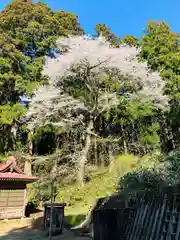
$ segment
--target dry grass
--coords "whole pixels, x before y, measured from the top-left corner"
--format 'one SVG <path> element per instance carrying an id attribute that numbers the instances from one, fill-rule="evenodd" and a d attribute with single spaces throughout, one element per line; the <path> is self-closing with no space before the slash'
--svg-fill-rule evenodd
<path id="1" fill-rule="evenodd" d="M 37 222 L 36 220 L 34 225 L 34 219 L 36 218 L 32 217 L 30 218 L 26 218 L 11 220 L 4 220 L 0 221 L 0 236 L 5 235 L 12 231 L 17 232 L 21 232 L 26 229 L 40 229 L 41 223 L 37 224 Z M 37 217 L 36 219 L 38 219 Z"/>
<path id="2" fill-rule="evenodd" d="M 27 221 L 30 219 L 19 219 L 17 220 L 4 220 L 0 221 L 0 236 L 7 234 L 9 234 L 7 233 L 13 229 L 21 229 L 26 227 L 31 224 Z"/>

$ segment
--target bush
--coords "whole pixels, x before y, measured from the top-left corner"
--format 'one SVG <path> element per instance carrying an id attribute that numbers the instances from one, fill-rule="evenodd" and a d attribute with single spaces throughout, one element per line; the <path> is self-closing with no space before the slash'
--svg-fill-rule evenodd
<path id="1" fill-rule="evenodd" d="M 128 196 L 135 197 L 138 195 L 143 195 L 147 192 L 160 192 L 162 189 L 163 188 L 168 185 L 168 183 L 165 179 L 165 176 L 162 174 L 160 174 L 154 170 L 144 169 L 140 169 L 133 172 L 130 172 L 126 174 L 121 178 L 120 177 L 119 186 L 119 191 L 123 194 Z"/>
<path id="2" fill-rule="evenodd" d="M 171 185 L 172 184 L 176 184 L 180 183 L 180 150 L 175 150 L 177 151 L 171 151 L 165 159 L 165 164 L 167 164 L 167 177 Z"/>
<path id="3" fill-rule="evenodd" d="M 36 212 L 36 208 L 37 208 L 36 204 L 35 204 L 32 202 L 28 202 L 25 209 L 25 216 L 27 217 L 31 216 L 29 215 L 33 213 Z"/>
<path id="4" fill-rule="evenodd" d="M 49 184 L 44 183 L 40 182 L 37 182 L 28 187 L 28 201 L 33 204 L 35 205 L 33 206 L 39 207 L 39 205 L 40 201 L 45 202 L 43 203 L 50 201 L 51 197 L 51 185 Z M 56 196 L 56 187 L 54 187 L 54 193 Z"/>

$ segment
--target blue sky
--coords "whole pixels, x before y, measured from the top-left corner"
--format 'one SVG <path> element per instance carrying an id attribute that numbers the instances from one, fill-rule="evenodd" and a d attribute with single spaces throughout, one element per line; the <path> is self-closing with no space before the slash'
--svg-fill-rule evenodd
<path id="1" fill-rule="evenodd" d="M 171 27 L 173 31 L 180 32 L 180 13 L 179 15 L 180 7 L 180 0 L 140 0 L 130 0 L 128 1 L 116 0 L 55 0 L 41 0 L 44 2 L 50 7 L 55 10 L 64 10 L 75 13 L 79 16 L 79 20 L 82 26 L 88 34 L 93 32 L 93 28 L 98 22 L 102 22 L 107 24 L 112 30 L 115 33 L 122 37 L 123 35 L 131 34 L 135 36 L 140 37 L 143 32 L 148 20 L 163 20 L 168 23 Z M 1 9 L 8 3 L 12 1 L 8 0 L 0 0 L 0 7 Z"/>

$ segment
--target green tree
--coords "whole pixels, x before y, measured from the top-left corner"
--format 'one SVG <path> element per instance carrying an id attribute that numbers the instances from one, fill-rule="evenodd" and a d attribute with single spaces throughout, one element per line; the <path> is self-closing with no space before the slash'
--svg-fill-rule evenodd
<path id="1" fill-rule="evenodd" d="M 34 89 L 38 86 L 47 82 L 48 78 L 42 74 L 43 66 L 45 62 L 44 55 L 51 55 L 51 50 L 56 48 L 56 43 L 57 37 L 70 35 L 83 35 L 83 30 L 79 23 L 76 15 L 63 11 L 55 12 L 48 8 L 48 6 L 42 3 L 33 3 L 32 1 L 14 0 L 12 3 L 8 4 L 4 10 L 0 14 L 0 75 L 0 109 L 7 109 L 7 111 L 1 111 L 0 116 L 1 131 L 3 139 L 8 135 L 5 132 L 11 132 L 15 122 L 17 129 L 22 123 L 19 118 L 24 114 L 25 110 L 21 107 L 21 113 L 17 114 L 14 114 L 15 110 L 19 105 L 17 103 L 19 96 L 25 95 L 32 96 Z M 3 144 L 6 140 L 2 142 L 1 151 L 8 150 L 7 144 Z M 9 143 L 12 134 L 8 134 Z M 11 149 L 15 147 L 11 143 Z M 11 120 L 6 121 L 10 116 Z"/>
<path id="2" fill-rule="evenodd" d="M 105 38 L 111 45 L 112 46 L 116 48 L 118 48 L 119 47 L 121 43 L 121 39 L 113 33 L 112 33 L 110 28 L 108 27 L 107 26 L 107 25 L 102 23 L 98 23 L 95 27 L 95 30 L 98 36 L 100 36 L 100 35 L 104 37 L 105 37 Z"/>
<path id="3" fill-rule="evenodd" d="M 179 139 L 180 135 L 179 128 L 180 126 L 177 120 L 180 116 L 180 108 L 179 104 L 180 96 L 179 94 L 180 90 L 180 81 L 179 56 L 180 52 L 179 41 L 179 34 L 173 33 L 168 25 L 164 22 L 154 22 L 150 21 L 147 26 L 146 35 L 143 36 L 141 44 L 141 50 L 140 55 L 141 59 L 146 60 L 150 68 L 154 70 L 159 70 L 162 77 L 165 83 L 164 94 L 169 95 L 169 109 L 163 117 L 161 123 L 163 122 L 164 129 L 162 128 L 160 130 L 166 132 L 165 142 L 165 148 L 172 150 L 178 146 L 179 146 Z"/>
<path id="4" fill-rule="evenodd" d="M 126 35 L 122 40 L 122 42 L 130 46 L 140 47 L 138 46 L 140 46 L 140 42 L 139 39 L 131 35 Z"/>
<path id="5" fill-rule="evenodd" d="M 164 61 L 164 56 L 168 56 L 168 54 L 173 53 L 175 53 L 179 51 L 179 38 L 178 34 L 172 32 L 169 26 L 164 22 L 156 22 L 150 21 L 147 26 L 146 33 L 142 38 L 141 46 L 141 50 L 140 54 L 141 58 L 145 59 L 149 65 L 153 70 L 157 70 L 157 69 L 161 70 L 164 65 L 166 61 Z"/>

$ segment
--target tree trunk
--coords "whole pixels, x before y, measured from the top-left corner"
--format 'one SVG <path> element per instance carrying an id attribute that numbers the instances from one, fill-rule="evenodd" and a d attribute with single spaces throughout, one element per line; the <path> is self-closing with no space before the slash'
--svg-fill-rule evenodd
<path id="1" fill-rule="evenodd" d="M 92 130 L 93 126 L 93 122 L 91 119 L 86 130 L 87 133 L 86 138 L 84 150 L 83 149 L 82 154 L 79 160 L 79 164 L 78 179 L 79 185 L 84 186 L 84 179 L 85 169 L 85 165 L 87 161 L 88 154 L 91 144 L 91 136 L 89 132 L 90 131 Z"/>
<path id="2" fill-rule="evenodd" d="M 85 219 L 82 223 L 75 227 L 70 228 L 73 230 L 79 230 L 77 229 L 81 230 L 90 229 L 90 225 L 92 224 L 93 216 L 95 210 L 101 207 L 101 206 L 106 199 L 107 198 L 98 198 L 100 199 L 96 199 L 93 204 Z"/>
<path id="3" fill-rule="evenodd" d="M 168 143 L 168 152 L 170 149 L 170 151 L 174 149 L 175 147 L 174 136 L 173 138 L 172 128 L 168 126 L 168 124 L 166 120 L 164 120 L 165 124 L 165 126 L 164 130 L 165 134 L 164 138 L 166 138 L 166 140 Z M 171 124 L 170 122 L 169 125 Z"/>
<path id="4" fill-rule="evenodd" d="M 26 159 L 24 167 L 24 173 L 30 176 L 32 175 L 32 163 L 30 159 Z M 31 131 L 28 135 L 28 152 L 31 157 L 33 153 L 33 146 L 31 136 Z"/>
<path id="5" fill-rule="evenodd" d="M 170 132 L 170 136 L 172 144 L 173 149 L 175 149 L 176 146 L 175 145 L 174 137 L 172 127 L 170 127 L 170 131 L 168 132 Z"/>
<path id="6" fill-rule="evenodd" d="M 94 155 L 95 165 L 99 165 L 98 157 L 98 153 L 97 140 L 96 136 L 94 136 Z"/>
<path id="7" fill-rule="evenodd" d="M 24 173 L 30 176 L 32 175 L 32 165 L 30 161 L 31 160 L 26 160 L 25 162 L 24 169 Z"/>
<path id="8" fill-rule="evenodd" d="M 10 124 L 7 128 L 7 149 L 8 151 L 13 150 L 13 144 L 14 146 L 13 141 L 12 127 Z"/>
<path id="9" fill-rule="evenodd" d="M 31 135 L 33 133 L 29 132 L 28 137 L 28 152 L 31 157 L 33 154 L 33 145 Z"/>
<path id="10" fill-rule="evenodd" d="M 127 154 L 128 150 L 127 149 L 127 145 L 125 137 L 124 128 L 122 124 L 121 127 L 122 135 L 123 145 L 124 153 Z"/>
<path id="11" fill-rule="evenodd" d="M 109 143 L 108 148 L 109 162 L 110 165 L 111 163 L 114 158 L 113 149 L 112 144 Z"/>

